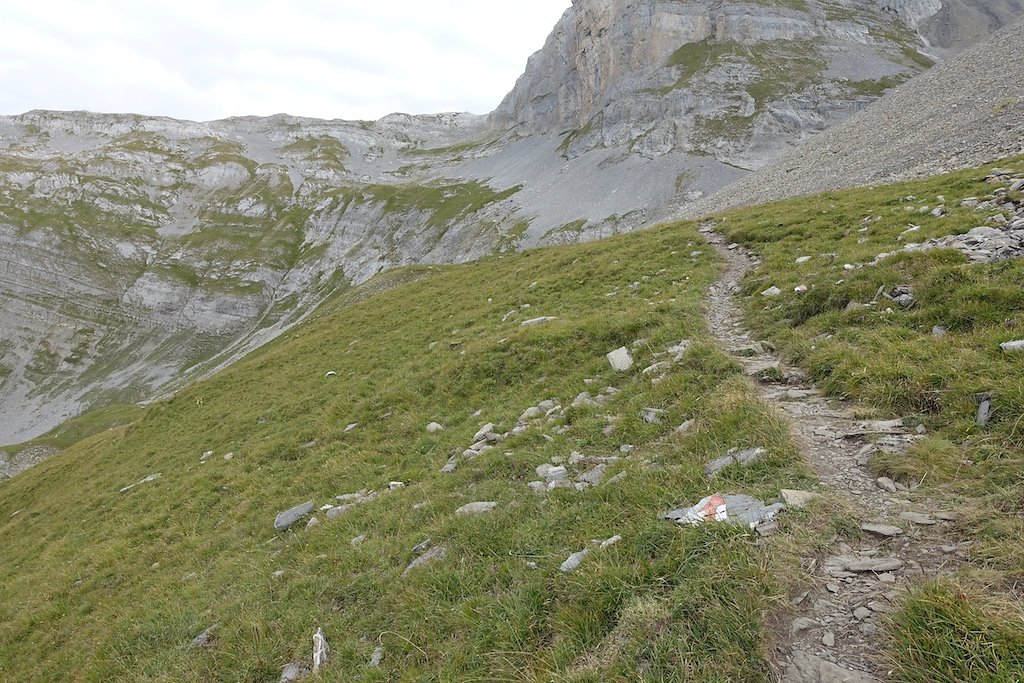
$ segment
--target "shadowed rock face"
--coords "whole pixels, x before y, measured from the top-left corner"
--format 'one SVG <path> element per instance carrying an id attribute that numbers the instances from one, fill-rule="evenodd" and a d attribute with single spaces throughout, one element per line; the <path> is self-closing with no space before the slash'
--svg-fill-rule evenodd
<path id="1" fill-rule="evenodd" d="M 964 0 L 933 10 L 930 0 L 835 4 L 808 0 L 806 10 L 716 1 L 586 0 L 573 3 L 511 93 L 492 115 L 389 116 L 375 122 L 323 121 L 284 116 L 197 123 L 128 115 L 40 112 L 0 119 L 0 443 L 15 443 L 38 435 L 92 405 L 146 400 L 224 363 L 282 333 L 332 293 L 398 265 L 468 261 L 498 250 L 592 239 L 638 228 L 739 179 L 807 136 L 846 119 L 891 86 L 925 69 L 927 44 L 915 31 L 946 25 L 953 50 L 969 32 L 959 18 L 1012 14 L 1016 0 L 1005 0 L 987 14 Z"/>

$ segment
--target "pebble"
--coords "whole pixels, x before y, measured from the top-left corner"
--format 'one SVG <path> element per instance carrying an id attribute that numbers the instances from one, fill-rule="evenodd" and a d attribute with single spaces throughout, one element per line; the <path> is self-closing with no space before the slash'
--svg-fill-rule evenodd
<path id="1" fill-rule="evenodd" d="M 367 535 L 361 535 L 351 539 L 350 544 L 353 547 L 357 547 L 363 543 L 367 540 Z"/>
<path id="2" fill-rule="evenodd" d="M 859 621 L 864 621 L 872 616 L 872 611 L 865 607 L 860 607 L 853 611 L 853 616 Z"/>
<path id="3" fill-rule="evenodd" d="M 826 647 L 831 648 L 835 646 L 836 639 L 834 633 L 830 631 L 826 631 L 822 637 L 822 644 Z"/>
<path id="4" fill-rule="evenodd" d="M 779 296 L 782 294 L 782 290 L 778 286 L 773 286 L 761 292 L 761 296 L 768 298 L 774 298 Z"/>
<path id="5" fill-rule="evenodd" d="M 383 646 L 378 646 L 373 652 L 369 664 L 370 667 L 375 668 L 379 667 L 383 660 L 385 652 Z"/>
<path id="6" fill-rule="evenodd" d="M 306 676 L 310 672 L 303 666 L 296 663 L 288 663 L 283 669 L 278 683 L 296 683 Z"/>
<path id="7" fill-rule="evenodd" d="M 430 422 L 426 427 L 426 432 L 434 434 L 442 431 L 446 428 L 439 423 L 435 422 Z"/>
<path id="8" fill-rule="evenodd" d="M 215 638 L 215 631 L 219 628 L 219 624 L 214 624 L 192 640 L 191 645 L 194 648 L 208 648 L 213 646 Z"/>

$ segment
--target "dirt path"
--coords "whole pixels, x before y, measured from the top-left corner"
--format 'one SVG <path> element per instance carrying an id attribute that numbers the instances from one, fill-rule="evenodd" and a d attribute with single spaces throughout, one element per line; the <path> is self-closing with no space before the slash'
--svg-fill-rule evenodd
<path id="1" fill-rule="evenodd" d="M 871 454 L 883 450 L 900 452 L 917 439 L 916 424 L 905 425 L 900 421 L 859 421 L 851 407 L 824 398 L 797 369 L 787 368 L 769 348 L 754 341 L 743 327 L 736 299 L 740 280 L 757 262 L 735 245 L 728 245 L 711 223 L 700 228 L 705 238 L 726 260 L 728 267 L 721 279 L 709 290 L 707 316 L 710 330 L 723 347 L 739 359 L 763 399 L 777 407 L 790 421 L 792 434 L 829 495 L 844 503 L 863 532 L 860 542 L 844 542 L 836 538 L 825 557 L 806 558 L 804 565 L 813 578 L 814 588 L 806 595 L 794 596 L 791 609 L 785 616 L 789 632 L 781 634 L 775 663 L 783 683 L 862 683 L 887 680 L 881 620 L 910 584 L 953 570 L 965 551 L 947 536 L 952 515 L 941 511 L 901 485 L 873 477 L 867 468 Z M 880 525 L 872 531 L 863 525 Z"/>

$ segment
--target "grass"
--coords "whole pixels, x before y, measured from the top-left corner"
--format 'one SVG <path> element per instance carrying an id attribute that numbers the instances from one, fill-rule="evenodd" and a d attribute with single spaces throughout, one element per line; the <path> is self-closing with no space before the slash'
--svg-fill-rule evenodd
<path id="1" fill-rule="evenodd" d="M 404 269 L 345 293 L 292 332 L 211 379 L 150 407 L 133 423 L 89 436 L 53 459 L 0 486 L 0 678 L 21 680 L 130 681 L 207 680 L 274 681 L 288 660 L 308 660 L 310 637 L 318 625 L 328 634 L 336 660 L 317 680 L 525 680 L 544 681 L 663 680 L 762 681 L 768 674 L 765 615 L 785 592 L 794 559 L 735 527 L 681 528 L 658 519 L 659 513 L 709 494 L 702 463 L 735 446 L 765 446 L 771 457 L 751 470 L 726 472 L 715 486 L 774 499 L 780 488 L 812 486 L 783 422 L 757 400 L 736 364 L 710 344 L 700 315 L 703 292 L 721 267 L 713 256 L 689 257 L 699 240 L 693 226 L 679 224 L 595 243 L 498 256 L 465 267 Z M 562 422 L 532 430 L 444 476 L 437 471 L 452 453 L 460 453 L 484 420 L 508 430 L 525 407 L 557 395 L 566 406 L 582 390 L 598 393 L 606 385 L 621 390 L 605 409 L 570 408 Z M 628 472 L 619 485 L 539 496 L 525 487 L 539 464 L 575 451 L 610 456 L 625 442 L 637 446 L 636 457 L 616 462 L 608 473 Z M 408 485 L 317 529 L 277 533 L 271 528 L 275 512 L 313 497 L 320 505 L 339 493 L 386 488 L 390 480 Z M 696 343 L 660 385 L 638 372 L 661 350 L 683 338 Z M 427 538 L 448 549 L 444 560 L 401 578 L 413 546 Z M 557 570 L 570 553 L 620 533 L 622 543 L 591 555 L 576 574 Z M 615 375 L 603 355 L 640 339 L 635 370 Z M 475 499 L 500 503 L 489 517 L 453 516 L 454 509 Z M 214 623 L 221 624 L 213 649 L 192 650 L 190 639 Z M 648 425 L 638 415 L 645 406 L 666 409 L 664 425 Z M 365 666 L 378 642 L 387 650 L 380 670 Z M 672 436 L 674 426 L 693 417 L 698 426 L 684 437 Z M 163 477 L 122 494 L 119 489 L 157 471 Z M 522 329 L 520 319 L 556 315 L 547 325 Z M 620 417 L 613 436 L 605 436 L 606 414 Z M 431 420 L 448 426 L 436 436 L 424 431 Z M 368 539 L 355 549 L 348 541 L 361 534 Z M 216 455 L 203 466 L 199 456 L 209 449 Z"/>
<path id="2" fill-rule="evenodd" d="M 972 265 L 958 251 L 946 250 L 897 255 L 865 268 L 878 254 L 895 250 L 907 242 L 965 232 L 983 223 L 996 211 L 982 212 L 960 205 L 964 198 L 989 196 L 998 187 L 985 181 L 990 166 L 915 182 L 820 195 L 729 212 L 716 219 L 725 235 L 755 251 L 764 262 L 743 281 L 748 324 L 761 336 L 772 341 L 788 359 L 808 369 L 819 385 L 832 395 L 853 400 L 883 416 L 898 416 L 926 426 L 930 436 L 903 455 L 880 454 L 871 462 L 875 473 L 922 485 L 922 494 L 961 510 L 955 534 L 972 544 L 972 563 L 963 586 L 946 583 L 917 590 L 895 618 L 891 653 L 899 681 L 1018 680 L 1024 677 L 1021 657 L 1006 655 L 1021 644 L 1020 596 L 979 586 L 978 573 L 1012 584 L 1024 569 L 1024 434 L 1020 431 L 1024 409 L 1023 358 L 1000 352 L 1000 343 L 1024 337 L 1024 264 L 1020 260 Z M 907 310 L 875 295 L 908 284 L 917 302 Z M 996 412 L 989 425 L 977 425 L 978 395 L 992 393 Z M 976 624 L 997 622 L 1004 611 L 1018 615 L 1017 620 L 979 630 Z M 949 214 L 940 219 L 918 209 L 944 204 Z M 769 301 L 758 294 L 774 284 L 785 294 Z M 1024 159 L 1016 158 L 998 164 L 1024 173 Z M 935 325 L 949 329 L 943 338 L 932 335 Z M 793 291 L 799 284 L 811 288 L 804 296 Z M 798 257 L 811 257 L 807 263 L 795 264 Z M 912 223 L 918 231 L 904 233 Z"/>

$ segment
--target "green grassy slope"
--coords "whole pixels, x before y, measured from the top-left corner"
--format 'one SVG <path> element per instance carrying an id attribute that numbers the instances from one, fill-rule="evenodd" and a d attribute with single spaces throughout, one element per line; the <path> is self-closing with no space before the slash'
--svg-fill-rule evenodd
<path id="1" fill-rule="evenodd" d="M 783 598 L 801 578 L 795 561 L 835 538 L 855 540 L 856 528 L 834 503 L 781 517 L 781 533 L 766 544 L 749 531 L 727 527 L 680 528 L 658 519 L 660 513 L 718 490 L 775 498 L 780 488 L 814 487 L 783 425 L 706 334 L 700 302 L 721 267 L 689 222 L 593 243 L 498 256 L 468 266 L 397 270 L 333 300 L 302 326 L 219 375 L 151 407 L 133 424 L 89 436 L 61 455 L 0 486 L 0 680 L 275 681 L 286 661 L 309 663 L 311 634 L 322 626 L 336 654 L 330 668 L 309 680 L 763 681 Z M 1024 620 L 1019 588 L 1024 552 L 1020 358 L 999 353 L 999 342 L 1023 337 L 1020 262 L 972 266 L 950 250 L 904 256 L 848 271 L 895 247 L 909 220 L 922 226 L 915 239 L 964 232 L 985 220 L 959 200 L 992 192 L 982 169 L 914 183 L 829 194 L 736 211 L 715 219 L 721 230 L 759 253 L 764 263 L 744 282 L 748 323 L 831 392 L 877 412 L 919 418 L 930 436 L 903 458 L 879 458 L 873 466 L 962 511 L 955 533 L 972 543 L 970 565 L 954 578 L 914 590 L 887 624 L 894 681 L 1014 680 L 1024 675 Z M 607 470 L 626 479 L 583 491 L 531 492 L 536 466 L 578 451 L 588 456 L 617 456 L 625 443 L 637 449 Z M 486 421 L 508 431 L 525 408 L 555 396 L 567 407 L 565 416 L 510 439 L 447 475 L 438 471 Z M 319 505 L 364 488 L 382 492 L 379 498 L 315 528 L 274 532 L 274 514 L 311 498 Z M 706 482 L 701 465 L 732 447 L 767 446 L 765 463 Z M 918 304 L 906 311 L 887 305 L 847 310 L 849 302 L 867 303 L 882 286 L 911 285 Z M 659 384 L 640 371 L 681 338 L 696 342 Z M 429 538 L 445 557 L 402 577 L 416 545 Z M 634 343 L 638 366 L 626 373 L 612 372 L 604 353 Z M 975 393 L 995 395 L 996 417 L 985 428 L 974 425 Z M 599 395 L 609 385 L 618 389 L 606 407 L 567 408 L 580 391 Z M 473 501 L 495 501 L 498 509 L 479 518 L 455 515 L 456 508 Z M 561 561 L 585 547 L 595 548 L 575 573 L 560 573 Z M 916 212 L 941 193 L 950 214 L 943 219 Z M 192 637 L 219 623 L 212 648 L 191 648 Z M 663 424 L 647 425 L 639 416 L 643 408 L 665 409 Z M 120 489 L 158 471 L 163 477 L 120 494 Z M 617 535 L 623 541 L 602 551 L 590 543 Z M 379 669 L 367 665 L 378 644 L 386 653 Z M 545 325 L 520 327 L 520 320 L 556 315 Z M 772 301 L 758 294 L 772 284 L 785 293 Z M 675 426 L 692 417 L 697 426 L 683 436 Z M 433 420 L 448 427 L 435 435 L 424 429 Z M 950 328 L 942 339 L 930 333 L 935 324 Z M 1024 170 L 1024 159 L 999 164 Z"/>
<path id="2" fill-rule="evenodd" d="M 709 249 L 693 258 L 701 243 L 693 227 L 677 225 L 602 242 L 492 258 L 466 267 L 404 270 L 407 284 L 361 300 L 357 293 L 328 305 L 312 320 L 218 376 L 153 406 L 134 424 L 90 437 L 56 458 L 2 485 L 0 502 L 0 678 L 17 680 L 148 681 L 195 680 L 274 681 L 288 660 L 308 663 L 313 630 L 322 626 L 335 652 L 334 664 L 316 680 L 680 680 L 696 674 L 709 681 L 761 681 L 767 675 L 765 614 L 784 588 L 777 576 L 789 558 L 759 546 L 750 531 L 734 528 L 682 529 L 657 517 L 666 510 L 712 493 L 701 465 L 732 447 L 766 446 L 772 454 L 762 466 L 724 476 L 717 488 L 775 498 L 781 488 L 811 485 L 782 423 L 757 401 L 738 367 L 708 342 L 700 311 L 702 295 L 720 267 Z M 557 396 L 567 406 L 581 390 L 599 394 L 608 385 L 620 390 L 605 408 L 569 408 L 564 419 L 532 429 L 446 475 L 438 471 L 452 453 L 462 453 L 483 421 L 508 431 L 525 408 Z M 526 487 L 538 465 L 578 450 L 588 456 L 618 455 L 623 444 L 638 446 L 633 456 L 614 463 L 607 474 L 629 473 L 622 482 L 587 490 L 535 494 Z M 384 492 L 392 480 L 408 484 L 315 529 L 273 530 L 275 513 L 311 498 L 320 506 L 336 496 L 368 488 Z M 639 372 L 682 338 L 697 342 L 660 384 Z M 447 551 L 444 558 L 402 578 L 416 545 L 428 538 Z M 572 553 L 618 534 L 621 543 L 592 553 L 576 573 L 562 574 L 558 566 Z M 609 351 L 638 341 L 636 369 L 616 375 L 604 356 Z M 498 509 L 482 517 L 455 516 L 454 510 L 472 501 L 496 501 Z M 192 637 L 219 623 L 213 648 L 191 648 Z M 643 407 L 667 410 L 663 424 L 649 426 L 639 416 Z M 378 643 L 387 651 L 380 669 L 366 665 Z M 674 427 L 693 417 L 698 426 L 686 436 L 673 436 Z M 158 471 L 163 477 L 120 494 L 120 489 Z M 547 325 L 520 327 L 520 320 L 556 315 Z M 606 415 L 620 418 L 613 435 L 605 436 Z M 433 420 L 448 428 L 433 436 L 424 427 Z M 200 465 L 205 450 L 217 455 Z"/>
<path id="3" fill-rule="evenodd" d="M 908 242 L 968 232 L 996 213 L 961 205 L 965 197 L 985 198 L 1006 185 L 985 182 L 991 166 L 917 182 L 802 198 L 727 213 L 717 219 L 721 231 L 756 252 L 764 262 L 743 282 L 750 328 L 774 342 L 789 360 L 805 367 L 826 391 L 926 425 L 930 436 L 903 455 L 878 454 L 871 468 L 906 484 L 921 484 L 922 494 L 958 507 L 961 518 L 956 533 L 970 545 L 971 568 L 952 581 L 920 589 L 893 620 L 892 657 L 897 681 L 1024 680 L 1024 612 L 1020 581 L 1024 567 L 1024 355 L 1002 353 L 1000 343 L 1024 338 L 1024 263 L 1019 259 L 991 264 L 970 264 L 960 252 L 951 249 L 897 255 L 865 268 L 878 254 L 892 252 Z M 916 303 L 907 310 L 875 294 L 905 285 L 911 286 Z M 993 395 L 994 414 L 989 425 L 977 425 L 978 394 Z M 944 218 L 918 212 L 920 206 L 947 206 Z M 998 163 L 998 167 L 1024 172 L 1024 158 Z M 759 294 L 773 284 L 785 292 L 770 301 Z M 932 334 L 936 325 L 949 330 L 943 337 Z M 811 288 L 804 296 L 793 292 L 801 284 Z M 913 223 L 921 230 L 900 236 Z M 797 258 L 810 256 L 808 263 L 796 264 Z"/>

